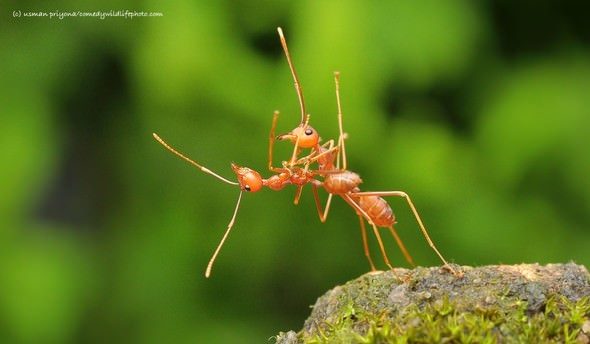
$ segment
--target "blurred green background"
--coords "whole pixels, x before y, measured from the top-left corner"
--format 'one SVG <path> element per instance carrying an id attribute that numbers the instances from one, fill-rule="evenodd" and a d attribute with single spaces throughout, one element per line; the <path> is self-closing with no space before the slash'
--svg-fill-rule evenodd
<path id="1" fill-rule="evenodd" d="M 275 28 L 283 26 L 302 83 L 313 124 L 326 140 L 338 136 L 332 71 L 339 70 L 350 169 L 364 177 L 363 190 L 405 190 L 413 198 L 439 249 L 453 262 L 469 265 L 530 262 L 575 262 L 590 265 L 590 28 L 583 2 L 538 1 L 529 6 L 513 1 L 394 1 L 374 6 L 361 1 L 224 1 L 218 2 L 177 0 L 164 3 L 152 1 L 57 1 L 50 5 L 25 2 L 3 2 L 0 36 L 0 162 L 0 334 L 2 342 L 167 342 L 260 343 L 282 330 L 300 329 L 316 298 L 329 288 L 367 272 L 356 214 L 338 198 L 325 225 L 319 222 L 309 187 L 305 189 L 300 206 L 293 206 L 294 188 L 244 195 L 234 230 L 220 255 L 211 278 L 204 279 L 204 269 L 231 216 L 238 190 L 194 169 L 167 152 L 150 137 L 153 131 L 209 168 L 232 179 L 231 161 L 260 170 L 266 177 L 267 141 L 273 110 L 281 110 L 278 132 L 290 131 L 299 121 L 297 100 Z M 441 264 L 425 242 L 403 199 L 390 199 L 399 221 L 397 228 L 419 265 Z M 120 18 L 12 18 L 12 11 L 126 10 L 163 12 L 163 17 L 126 19 Z M 392 239 L 383 232 L 393 264 L 406 266 Z M 275 161 L 289 156 L 288 144 L 278 144 Z M 371 235 L 373 259 L 384 267 Z"/>

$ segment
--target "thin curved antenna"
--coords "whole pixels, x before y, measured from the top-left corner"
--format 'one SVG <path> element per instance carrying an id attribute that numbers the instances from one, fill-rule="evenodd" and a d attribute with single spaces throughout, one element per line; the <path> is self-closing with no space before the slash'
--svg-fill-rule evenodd
<path id="1" fill-rule="evenodd" d="M 207 266 L 207 268 L 205 274 L 206 278 L 210 277 L 213 264 L 220 250 L 229 234 L 230 231 L 234 224 L 235 219 L 238 211 L 243 191 L 240 191 L 240 192 L 236 205 L 233 215 L 228 225 L 227 229 L 210 260 Z"/>
<path id="2" fill-rule="evenodd" d="M 153 137 L 161 144 L 167 149 L 184 160 L 195 166 L 202 171 L 215 177 L 226 183 L 233 185 L 239 185 L 239 183 L 228 180 L 205 167 L 197 163 L 176 150 L 169 145 L 155 133 L 153 133 Z"/>
<path id="3" fill-rule="evenodd" d="M 342 117 L 343 117 L 341 108 L 340 93 L 340 72 L 334 72 L 335 87 L 337 104 L 338 114 L 339 136 L 337 144 L 340 148 L 337 155 L 337 168 L 340 168 L 340 161 L 342 161 L 342 170 L 347 170 L 347 163 L 345 145 L 344 140 L 345 142 L 345 135 L 343 131 L 343 124 Z"/>
<path id="4" fill-rule="evenodd" d="M 303 94 L 302 88 L 301 86 L 293 64 L 291 60 L 290 54 L 288 50 L 287 44 L 282 30 L 279 26 L 277 29 L 283 49 L 285 53 L 287 60 L 288 64 L 290 68 L 298 98 L 300 106 L 301 114 L 301 123 L 303 123 L 305 119 L 306 112 Z"/>

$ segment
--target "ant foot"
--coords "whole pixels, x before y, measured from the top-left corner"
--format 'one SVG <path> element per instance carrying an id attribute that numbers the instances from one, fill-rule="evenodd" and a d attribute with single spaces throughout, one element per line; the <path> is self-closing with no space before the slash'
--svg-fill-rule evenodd
<path id="1" fill-rule="evenodd" d="M 463 271 L 457 270 L 454 268 L 449 264 L 446 264 L 441 267 L 441 269 L 442 269 L 452 273 L 455 277 L 460 278 L 462 278 L 464 275 Z"/>

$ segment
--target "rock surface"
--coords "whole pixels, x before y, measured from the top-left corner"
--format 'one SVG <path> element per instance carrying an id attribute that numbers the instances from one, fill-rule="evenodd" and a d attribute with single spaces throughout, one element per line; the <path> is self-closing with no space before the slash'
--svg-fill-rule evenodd
<path id="1" fill-rule="evenodd" d="M 541 265 L 534 264 L 485 266 L 481 267 L 453 266 L 464 273 L 459 277 L 442 268 L 397 269 L 390 271 L 368 273 L 331 290 L 318 299 L 301 331 L 281 333 L 276 337 L 278 343 L 292 343 L 429 342 L 569 342 L 590 343 L 590 275 L 585 267 L 573 263 Z"/>

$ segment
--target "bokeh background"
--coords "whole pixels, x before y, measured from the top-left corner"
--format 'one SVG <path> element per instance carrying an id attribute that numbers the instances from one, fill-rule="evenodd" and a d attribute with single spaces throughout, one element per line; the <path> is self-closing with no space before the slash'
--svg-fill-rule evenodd
<path id="1" fill-rule="evenodd" d="M 328 222 L 321 225 L 308 187 L 299 206 L 293 206 L 294 188 L 244 195 L 234 230 L 219 257 L 210 280 L 203 277 L 206 264 L 230 218 L 239 191 L 191 167 L 161 148 L 150 135 L 154 131 L 206 166 L 232 179 L 231 161 L 260 170 L 266 177 L 267 142 L 273 109 L 281 110 L 278 132 L 286 132 L 299 122 L 297 99 L 276 32 L 277 25 L 284 28 L 303 87 L 312 122 L 326 140 L 338 136 L 332 71 L 341 70 L 341 89 L 350 169 L 362 174 L 364 190 L 404 190 L 412 196 L 439 249 L 453 262 L 469 265 L 532 262 L 575 262 L 590 265 L 590 27 L 584 2 L 539 1 L 528 4 L 510 1 L 393 1 L 373 6 L 361 1 L 174 1 L 163 3 L 151 1 L 57 1 L 50 5 L 31 2 L 3 2 L 0 26 L 0 272 L 0 335 L 2 342 L 140 342 L 261 343 L 281 330 L 300 329 L 314 302 L 327 289 L 367 272 L 356 215 L 342 200 L 335 199 Z M 441 264 L 425 242 L 403 199 L 390 199 L 399 221 L 397 228 L 419 265 Z M 12 18 L 12 10 L 31 11 L 159 11 L 163 17 L 131 18 Z M 392 239 L 383 232 L 393 263 L 406 266 Z M 275 160 L 289 156 L 288 144 L 278 144 Z M 384 267 L 372 236 L 373 259 Z"/>

